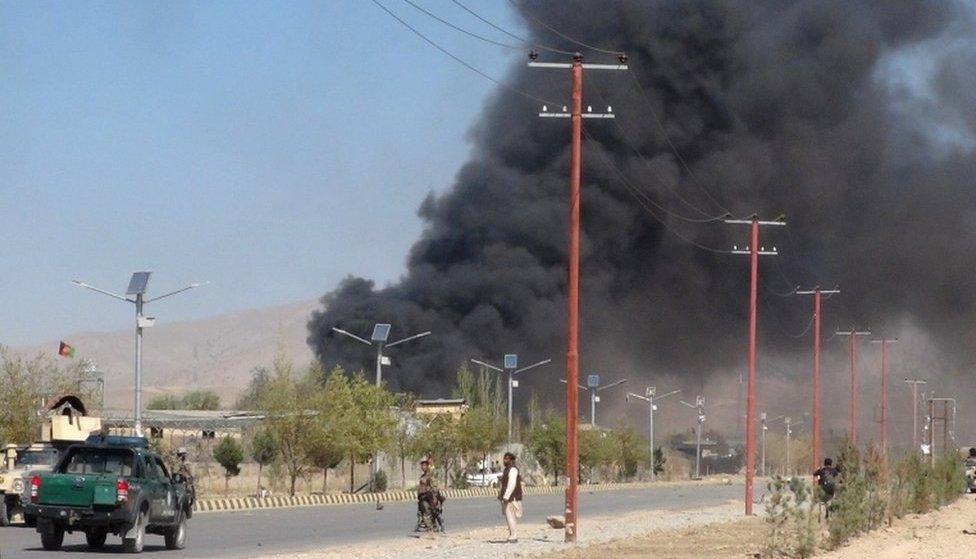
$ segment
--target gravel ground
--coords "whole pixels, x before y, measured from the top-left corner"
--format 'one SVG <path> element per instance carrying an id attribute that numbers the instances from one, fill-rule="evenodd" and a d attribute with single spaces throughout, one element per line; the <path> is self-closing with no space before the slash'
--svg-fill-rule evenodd
<path id="1" fill-rule="evenodd" d="M 425 535 L 415 538 L 409 537 L 399 541 L 378 542 L 370 545 L 345 546 L 324 551 L 282 555 L 269 555 L 264 559 L 324 559 L 328 558 L 387 559 L 406 559 L 422 556 L 426 559 L 454 559 L 458 557 L 469 559 L 494 559 L 539 557 L 555 551 L 563 551 L 571 548 L 563 543 L 563 531 L 554 529 L 540 523 L 530 523 L 520 526 L 519 544 L 504 543 L 506 535 L 499 516 L 499 527 L 442 535 Z M 731 501 L 722 505 L 687 511 L 644 511 L 628 513 L 613 517 L 589 517 L 585 519 L 577 547 L 585 547 L 646 534 L 652 531 L 670 531 L 732 521 L 741 518 L 741 504 Z"/>

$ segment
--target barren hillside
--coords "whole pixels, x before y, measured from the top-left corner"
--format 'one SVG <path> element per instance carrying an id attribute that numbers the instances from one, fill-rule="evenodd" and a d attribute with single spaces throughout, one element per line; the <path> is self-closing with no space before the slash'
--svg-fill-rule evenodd
<path id="1" fill-rule="evenodd" d="M 270 364 L 278 347 L 297 363 L 307 363 L 313 356 L 306 343 L 308 317 L 318 302 L 311 300 L 281 306 L 236 312 L 196 321 L 168 323 L 161 322 L 144 332 L 144 396 L 146 403 L 153 394 L 202 388 L 217 391 L 225 407 L 231 405 L 250 378 L 253 367 Z M 134 331 L 127 330 L 112 332 L 85 332 L 69 335 L 64 339 L 76 348 L 76 358 L 91 358 L 106 375 L 106 406 L 130 406 L 133 383 Z M 41 354 L 56 355 L 59 341 L 53 340 L 39 346 L 14 349 L 27 355 Z"/>

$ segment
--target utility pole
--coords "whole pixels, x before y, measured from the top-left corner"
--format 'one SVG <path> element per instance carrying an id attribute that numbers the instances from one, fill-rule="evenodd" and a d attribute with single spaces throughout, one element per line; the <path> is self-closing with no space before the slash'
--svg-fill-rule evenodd
<path id="1" fill-rule="evenodd" d="M 705 409 L 705 400 L 702 395 L 698 395 L 694 405 L 684 401 L 681 401 L 682 404 L 692 409 L 696 409 L 697 415 L 696 440 L 695 478 L 700 479 L 701 440 L 703 425 L 706 420 Z"/>
<path id="2" fill-rule="evenodd" d="M 919 452 L 919 447 L 917 430 L 918 422 L 917 408 L 918 400 L 918 385 L 924 385 L 928 383 L 925 379 L 917 378 L 905 378 L 905 383 L 912 385 L 913 428 L 912 443 L 914 453 Z"/>
<path id="3" fill-rule="evenodd" d="M 632 397 L 636 399 L 644 401 L 648 403 L 649 417 L 649 442 L 650 460 L 651 482 L 656 481 L 655 462 L 654 454 L 655 450 L 654 441 L 654 411 L 656 411 L 656 406 L 655 402 L 664 398 L 680 393 L 680 389 L 669 392 L 660 396 L 656 396 L 656 387 L 650 386 L 646 388 L 645 397 L 634 393 L 628 393 L 625 398 L 628 403 Z"/>
<path id="4" fill-rule="evenodd" d="M 578 346 L 579 324 L 579 285 L 580 195 L 582 151 L 581 140 L 583 118 L 615 118 L 610 111 L 604 114 L 594 113 L 589 109 L 584 115 L 582 107 L 583 70 L 628 70 L 626 55 L 618 55 L 619 64 L 582 64 L 583 56 L 579 53 L 574 53 L 571 63 L 555 63 L 537 62 L 538 54 L 532 51 L 528 67 L 543 68 L 569 69 L 571 74 L 571 111 L 549 112 L 545 106 L 539 116 L 543 118 L 569 118 L 571 122 L 571 145 L 569 181 L 569 214 L 567 292 L 566 411 L 566 459 L 565 472 L 568 479 L 565 496 L 565 542 L 576 543 L 578 528 L 578 405 L 579 357 Z"/>
<path id="5" fill-rule="evenodd" d="M 895 338 L 890 339 L 885 338 L 878 340 L 872 340 L 871 343 L 881 345 L 881 387 L 880 404 L 881 408 L 880 413 L 880 443 L 882 455 L 887 455 L 887 398 L 888 374 L 887 345 L 893 343 L 897 343 L 899 339 Z"/>
<path id="6" fill-rule="evenodd" d="M 508 402 L 507 419 L 508 423 L 507 444 L 510 448 L 512 443 L 513 423 L 513 388 L 518 388 L 518 381 L 513 379 L 515 375 L 546 364 L 550 363 L 552 359 L 546 359 L 529 366 L 521 368 L 517 368 L 518 364 L 517 354 L 506 354 L 503 361 L 504 369 L 498 367 L 477 359 L 471 359 L 472 362 L 486 369 L 501 373 L 507 373 L 507 390 Z"/>
<path id="7" fill-rule="evenodd" d="M 935 435 L 934 428 L 936 420 L 941 420 L 943 425 L 943 455 L 947 457 L 949 452 L 950 432 L 950 412 L 949 410 L 950 404 L 952 409 L 952 434 L 951 439 L 955 447 L 955 439 L 954 432 L 956 409 L 956 398 L 934 397 L 928 398 L 929 408 L 929 432 L 930 462 L 933 467 L 935 463 Z M 935 405 L 937 401 L 943 404 L 943 413 L 941 418 L 935 417 Z"/>
<path id="8" fill-rule="evenodd" d="M 812 472 L 820 467 L 821 433 L 820 415 L 821 411 L 821 386 L 820 371 L 822 311 L 822 294 L 832 295 L 841 292 L 837 288 L 830 290 L 823 290 L 817 285 L 813 290 L 795 291 L 795 295 L 813 295 L 814 308 L 813 313 L 814 324 L 813 333 L 813 342 L 812 417 L 811 451 L 812 459 Z"/>
<path id="9" fill-rule="evenodd" d="M 757 215 L 753 215 L 749 220 L 725 219 L 726 224 L 750 225 L 750 244 L 746 250 L 739 250 L 736 245 L 731 252 L 735 254 L 748 254 L 750 258 L 750 306 L 746 418 L 746 430 L 745 507 L 745 515 L 752 516 L 753 504 L 755 465 L 755 394 L 756 372 L 757 304 L 758 256 L 763 255 L 776 256 L 778 253 L 775 247 L 770 252 L 759 246 L 759 226 L 786 226 L 785 218 L 781 217 L 773 221 L 760 221 Z"/>
<path id="10" fill-rule="evenodd" d="M 850 337 L 850 441 L 852 446 L 857 447 L 857 404 L 856 351 L 856 340 L 857 336 L 867 336 L 871 335 L 871 331 L 858 331 L 853 325 L 849 331 L 837 331 L 834 335 Z"/>

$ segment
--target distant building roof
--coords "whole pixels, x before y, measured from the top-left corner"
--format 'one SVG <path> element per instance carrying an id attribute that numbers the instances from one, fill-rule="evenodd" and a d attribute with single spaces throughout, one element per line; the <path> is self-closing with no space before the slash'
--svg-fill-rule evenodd
<path id="1" fill-rule="evenodd" d="M 144 427 L 195 429 L 206 430 L 247 427 L 266 418 L 266 414 L 257 411 L 223 410 L 206 411 L 202 410 L 147 410 L 142 412 L 141 421 Z M 134 422 L 133 413 L 128 410 L 105 410 L 102 414 L 103 423 L 109 426 L 131 426 Z"/>

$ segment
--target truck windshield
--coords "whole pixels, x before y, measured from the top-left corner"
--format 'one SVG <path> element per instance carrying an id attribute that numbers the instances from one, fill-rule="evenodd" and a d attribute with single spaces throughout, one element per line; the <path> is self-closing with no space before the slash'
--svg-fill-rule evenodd
<path id="1" fill-rule="evenodd" d="M 17 466 L 52 466 L 57 462 L 59 451 L 53 450 L 27 450 L 18 454 L 16 461 Z"/>
<path id="2" fill-rule="evenodd" d="M 60 468 L 60 473 L 77 474 L 108 474 L 122 476 L 131 476 L 133 465 L 133 452 L 124 449 L 83 448 L 71 450 L 69 455 L 62 464 Z"/>

